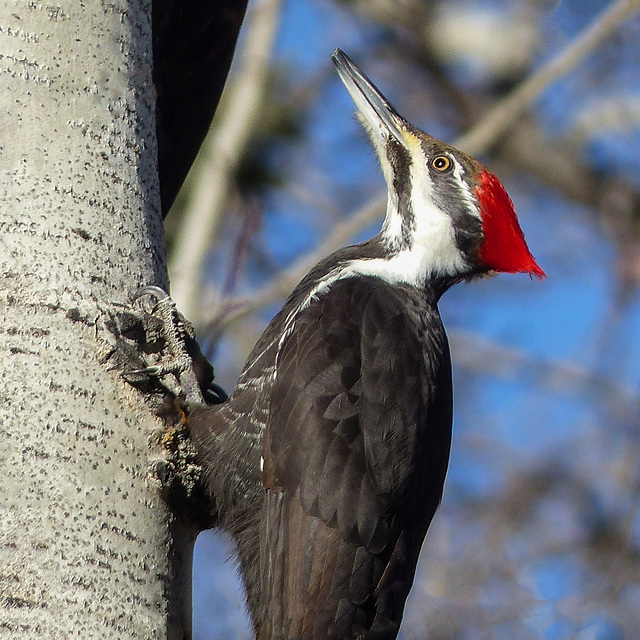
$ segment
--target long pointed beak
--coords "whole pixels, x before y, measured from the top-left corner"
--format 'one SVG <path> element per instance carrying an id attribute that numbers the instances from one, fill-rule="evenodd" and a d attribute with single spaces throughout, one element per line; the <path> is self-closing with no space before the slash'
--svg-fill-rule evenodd
<path id="1" fill-rule="evenodd" d="M 331 57 L 336 66 L 341 79 L 347 89 L 364 120 L 378 140 L 391 134 L 402 144 L 404 138 L 402 132 L 406 121 L 400 116 L 372 82 L 367 77 L 342 50 L 337 49 L 332 53 Z"/>

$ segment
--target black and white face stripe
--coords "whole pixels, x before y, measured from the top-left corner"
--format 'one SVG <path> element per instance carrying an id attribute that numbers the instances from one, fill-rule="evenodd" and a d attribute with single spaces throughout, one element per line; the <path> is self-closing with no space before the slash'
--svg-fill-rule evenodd
<path id="1" fill-rule="evenodd" d="M 387 211 L 380 237 L 386 252 L 385 257 L 356 259 L 340 271 L 340 278 L 356 273 L 381 277 L 390 282 L 423 285 L 429 278 L 438 277 L 458 279 L 474 271 L 482 235 L 482 223 L 473 191 L 470 185 L 470 159 L 413 127 L 402 118 L 379 91 L 343 52 L 337 50 L 333 56 L 341 78 L 358 108 L 359 116 L 367 131 L 378 156 L 388 189 Z"/>
<path id="2" fill-rule="evenodd" d="M 393 253 L 408 249 L 411 245 L 416 223 L 411 200 L 411 156 L 407 149 L 396 138 L 389 136 L 386 145 L 386 156 L 390 169 L 390 177 L 388 210 L 383 229 L 383 238 L 388 242 L 387 249 Z"/>
<path id="3" fill-rule="evenodd" d="M 426 161 L 429 166 L 432 180 L 433 199 L 436 206 L 446 213 L 452 221 L 455 233 L 456 245 L 467 261 L 473 263 L 477 261 L 478 252 L 482 239 L 482 222 L 477 199 L 474 194 L 471 185 L 470 167 L 465 167 L 456 155 L 449 151 L 441 151 L 440 144 L 434 145 L 435 141 L 425 140 L 422 145 Z M 446 170 L 440 171 L 433 166 L 433 158 L 443 156 L 449 158 L 450 164 Z"/>

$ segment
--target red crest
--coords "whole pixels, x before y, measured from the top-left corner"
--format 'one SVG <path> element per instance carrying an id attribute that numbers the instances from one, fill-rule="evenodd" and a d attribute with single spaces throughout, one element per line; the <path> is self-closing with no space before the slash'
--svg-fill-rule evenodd
<path id="1" fill-rule="evenodd" d="M 483 169 L 479 176 L 479 183 L 476 189 L 476 194 L 480 207 L 484 237 L 479 256 L 481 262 L 491 270 L 514 273 L 519 272 L 528 273 L 542 279 L 547 276 L 537 263 L 526 243 L 523 232 L 519 224 L 512 201 L 498 178 L 487 170 Z"/>

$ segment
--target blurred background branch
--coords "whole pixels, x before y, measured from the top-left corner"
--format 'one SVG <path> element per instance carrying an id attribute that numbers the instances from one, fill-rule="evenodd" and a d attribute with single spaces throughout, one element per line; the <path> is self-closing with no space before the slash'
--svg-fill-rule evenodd
<path id="1" fill-rule="evenodd" d="M 246 21 L 241 51 L 237 57 L 236 68 L 224 92 L 214 121 L 184 186 L 187 202 L 180 203 L 183 211 L 170 253 L 169 265 L 172 287 L 172 296 L 184 314 L 197 325 L 203 312 L 202 285 L 207 254 L 214 239 L 233 186 L 234 176 L 259 119 L 270 72 L 271 53 L 277 28 L 281 2 L 277 0 L 261 0 L 251 5 Z"/>
<path id="2" fill-rule="evenodd" d="M 632 15 L 640 9 L 639 0 L 617 0 L 599 15 L 581 36 L 577 37 L 559 54 L 541 67 L 523 82 L 508 96 L 490 110 L 473 128 L 470 132 L 457 139 L 456 145 L 473 155 L 483 152 L 500 137 L 505 134 L 539 95 L 553 82 L 572 70 L 582 59 L 605 41 Z"/>

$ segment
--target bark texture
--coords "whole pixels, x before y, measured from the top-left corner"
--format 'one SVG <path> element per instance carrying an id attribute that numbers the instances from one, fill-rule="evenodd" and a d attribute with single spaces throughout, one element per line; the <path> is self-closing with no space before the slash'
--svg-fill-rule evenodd
<path id="1" fill-rule="evenodd" d="M 112 349 L 111 318 L 141 284 L 167 285 L 159 197 L 151 72 L 151 9 L 149 0 L 63 0 L 53 5 L 25 0 L 12 0 L 0 19 L 0 362 L 0 469 L 0 638 L 183 638 L 189 635 L 191 536 L 176 525 L 148 477 L 150 431 L 159 426 L 116 372 L 108 369 Z"/>

